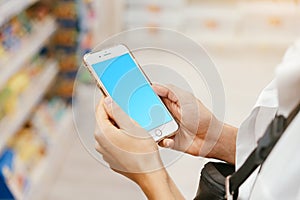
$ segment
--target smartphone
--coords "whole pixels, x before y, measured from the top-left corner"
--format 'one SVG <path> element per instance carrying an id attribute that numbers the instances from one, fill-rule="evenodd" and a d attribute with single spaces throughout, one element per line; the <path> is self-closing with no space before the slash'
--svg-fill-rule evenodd
<path id="1" fill-rule="evenodd" d="M 130 51 L 125 45 L 121 44 L 107 49 L 86 54 L 85 55 L 83 60 L 85 65 L 95 80 L 98 86 L 104 95 L 109 96 L 134 120 L 142 127 L 150 133 L 154 140 L 158 142 L 164 138 L 168 137 L 174 134 L 178 127 L 177 123 L 166 107 L 158 96 L 153 90 L 150 82 Z"/>

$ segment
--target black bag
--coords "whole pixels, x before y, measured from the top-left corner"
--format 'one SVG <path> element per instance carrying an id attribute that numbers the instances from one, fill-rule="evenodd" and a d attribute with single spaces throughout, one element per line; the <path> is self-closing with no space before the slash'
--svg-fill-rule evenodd
<path id="1" fill-rule="evenodd" d="M 300 109 L 300 102 L 295 109 L 291 112 L 287 119 L 282 116 L 276 116 L 274 120 L 270 123 L 262 138 L 259 139 L 257 149 L 256 147 L 248 157 L 242 166 L 235 172 L 235 166 L 227 163 L 219 162 L 210 162 L 205 165 L 201 172 L 201 176 L 199 185 L 198 190 L 196 196 L 193 200 L 225 200 L 227 199 L 236 200 L 238 196 L 238 190 L 239 188 L 255 170 L 258 166 L 262 165 L 281 136 L 284 132 L 288 126 L 298 113 Z"/>
<path id="2" fill-rule="evenodd" d="M 208 162 L 204 167 L 202 171 L 201 172 L 201 177 L 198 190 L 196 196 L 195 200 L 202 199 L 218 200 L 222 200 L 225 199 L 225 180 L 227 176 L 233 174 L 235 171 L 235 167 L 236 166 L 225 163 L 219 162 Z M 234 197 L 237 198 L 237 192 Z"/>

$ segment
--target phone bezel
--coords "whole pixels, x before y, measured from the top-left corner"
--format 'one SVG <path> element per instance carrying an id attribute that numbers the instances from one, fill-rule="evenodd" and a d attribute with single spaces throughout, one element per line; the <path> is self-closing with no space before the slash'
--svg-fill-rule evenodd
<path id="1" fill-rule="evenodd" d="M 151 85 L 151 83 L 149 79 L 144 72 L 127 46 L 121 44 L 109 48 L 104 50 L 99 51 L 86 54 L 84 56 L 83 61 L 84 59 L 84 64 L 95 80 L 97 85 L 101 91 L 105 96 L 109 96 L 109 94 L 106 89 L 104 85 L 98 77 L 92 66 L 94 64 L 116 57 L 123 55 L 127 53 L 129 54 L 149 84 Z M 167 137 L 169 137 L 173 135 L 178 129 L 178 125 L 174 118 L 167 108 L 159 97 L 158 97 L 164 107 L 170 115 L 171 116 L 172 116 L 172 120 L 164 124 L 149 131 L 148 131 L 157 143 L 158 142 Z M 157 135 L 156 132 L 157 132 L 160 131 L 162 135 Z"/>

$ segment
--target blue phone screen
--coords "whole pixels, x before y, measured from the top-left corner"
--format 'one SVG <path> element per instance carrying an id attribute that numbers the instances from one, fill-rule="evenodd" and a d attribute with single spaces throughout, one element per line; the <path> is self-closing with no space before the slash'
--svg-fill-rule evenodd
<path id="1" fill-rule="evenodd" d="M 134 61 L 129 53 L 127 53 L 120 56 L 98 63 L 92 65 L 92 67 L 110 95 L 117 104 L 133 119 L 142 127 L 148 131 L 160 126 L 172 120 L 172 118 L 170 114 L 163 105 L 159 98 L 155 93 L 146 79 Z"/>

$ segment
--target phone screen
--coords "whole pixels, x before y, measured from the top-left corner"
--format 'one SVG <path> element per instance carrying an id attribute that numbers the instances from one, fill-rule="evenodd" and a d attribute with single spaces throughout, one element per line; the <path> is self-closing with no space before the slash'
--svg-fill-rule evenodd
<path id="1" fill-rule="evenodd" d="M 148 131 L 156 128 L 171 121 L 172 118 L 169 112 L 162 103 L 158 96 L 156 95 L 151 86 L 129 53 L 127 53 L 120 56 L 109 59 L 92 65 L 94 70 L 109 94 L 118 105 L 134 120 L 142 127 Z"/>

